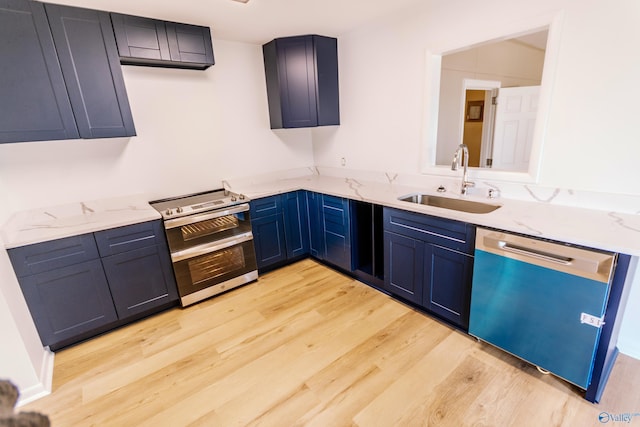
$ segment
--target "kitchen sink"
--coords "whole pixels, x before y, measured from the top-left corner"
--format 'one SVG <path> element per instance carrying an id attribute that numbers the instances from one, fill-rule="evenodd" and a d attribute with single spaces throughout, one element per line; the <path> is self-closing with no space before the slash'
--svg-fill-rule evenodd
<path id="1" fill-rule="evenodd" d="M 500 205 L 496 205 L 479 202 L 437 196 L 424 194 L 413 194 L 397 198 L 401 201 L 425 205 L 447 209 L 479 214 L 484 214 L 492 212 L 501 207 Z"/>

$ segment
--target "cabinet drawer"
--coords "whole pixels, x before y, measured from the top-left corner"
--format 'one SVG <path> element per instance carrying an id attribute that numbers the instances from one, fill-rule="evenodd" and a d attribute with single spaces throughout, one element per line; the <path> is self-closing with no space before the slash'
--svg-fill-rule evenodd
<path id="1" fill-rule="evenodd" d="M 158 244 L 162 245 L 164 241 L 162 225 L 161 221 L 157 220 L 96 232 L 95 237 L 100 256 L 104 257 L 128 251 Z"/>
<path id="2" fill-rule="evenodd" d="M 250 203 L 250 211 L 252 219 L 262 218 L 265 217 L 281 213 L 282 209 L 281 196 L 276 194 L 275 196 L 271 196 L 252 200 Z"/>
<path id="3" fill-rule="evenodd" d="M 439 245 L 465 253 L 472 254 L 474 249 L 475 239 L 475 228 L 473 225 L 458 221 L 441 218 L 389 208 L 385 208 L 384 213 L 384 230 L 407 236 L 427 242 Z"/>
<path id="4" fill-rule="evenodd" d="M 349 229 L 348 220 L 348 205 L 346 199 L 334 196 L 327 195 L 323 195 L 323 207 L 322 211 L 324 220 L 325 233 L 326 232 L 346 237 Z"/>
<path id="5" fill-rule="evenodd" d="M 346 207 L 345 202 L 346 199 L 337 196 L 327 195 L 325 193 L 322 197 L 323 203 L 323 207 L 327 208 L 336 209 L 334 210 L 344 211 Z"/>
<path id="6" fill-rule="evenodd" d="M 9 249 L 8 253 L 17 277 L 22 277 L 45 272 L 65 267 L 98 258 L 98 252 L 93 234 L 86 234 L 84 235 L 76 236 Z"/>

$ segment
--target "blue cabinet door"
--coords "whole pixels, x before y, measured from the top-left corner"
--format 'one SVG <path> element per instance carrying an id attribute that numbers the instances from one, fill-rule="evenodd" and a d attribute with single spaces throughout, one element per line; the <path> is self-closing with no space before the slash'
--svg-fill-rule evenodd
<path id="1" fill-rule="evenodd" d="M 284 227 L 281 213 L 255 219 L 252 217 L 252 228 L 254 236 L 254 243 L 258 268 L 261 269 L 286 260 L 286 252 L 284 234 Z"/>
<path id="2" fill-rule="evenodd" d="M 425 273 L 425 286 L 422 304 L 428 310 L 448 320 L 466 330 L 468 328 L 473 262 L 473 257 L 441 246 L 426 244 L 425 249 L 425 257 L 424 261 Z"/>
<path id="3" fill-rule="evenodd" d="M 337 42 L 335 38 L 313 35 L 277 38 L 263 46 L 263 50 L 271 129 L 309 127 L 340 124 L 339 113 L 338 69 L 337 56 Z"/>
<path id="4" fill-rule="evenodd" d="M 276 40 L 277 52 L 277 59 L 279 75 L 280 94 L 283 123 L 284 128 L 310 127 L 317 126 L 318 122 L 316 104 L 315 69 L 313 50 L 313 42 L 310 36 L 304 37 L 293 37 Z"/>
<path id="5" fill-rule="evenodd" d="M 384 238 L 385 280 L 384 285 L 386 290 L 411 302 L 418 304 L 422 303 L 424 284 L 424 270 L 423 262 L 424 258 L 425 244 L 418 240 L 405 236 L 389 232 L 384 232 Z"/>
<path id="6" fill-rule="evenodd" d="M 171 22 L 165 22 L 167 37 L 171 59 L 174 64 L 189 66 L 192 68 L 205 69 L 214 64 L 214 58 L 210 28 L 209 27 Z"/>
<path id="7" fill-rule="evenodd" d="M 286 244 L 287 258 L 291 259 L 309 254 L 309 226 L 307 204 L 306 191 L 297 191 L 285 194 L 282 196 Z"/>
<path id="8" fill-rule="evenodd" d="M 43 344 L 53 346 L 58 343 L 71 339 L 116 321 L 117 316 L 102 265 L 99 259 L 92 260 L 21 278 L 19 282 Z"/>
<path id="9" fill-rule="evenodd" d="M 136 134 L 127 96 L 111 21 L 108 13 L 94 10 L 50 4 L 44 4 L 62 71 L 81 138 L 95 138 L 132 136 Z"/>
<path id="10" fill-rule="evenodd" d="M 351 254 L 351 239 L 349 215 L 349 203 L 348 199 L 324 194 L 322 197 L 322 207 L 323 235 L 325 251 L 324 260 L 347 271 L 352 271 Z"/>
<path id="11" fill-rule="evenodd" d="M 282 199 L 280 195 L 266 197 L 252 200 L 250 203 L 251 222 L 258 269 L 264 269 L 287 260 L 287 255 L 285 237 L 285 232 L 282 208 Z"/>
<path id="12" fill-rule="evenodd" d="M 168 253 L 161 246 L 153 245 L 121 253 L 103 258 L 102 261 L 111 292 L 116 311 L 120 320 L 125 319 L 163 305 L 178 301 L 178 293 Z"/>
<path id="13" fill-rule="evenodd" d="M 310 241 L 310 255 L 323 261 L 325 257 L 325 253 L 323 223 L 322 200 L 322 195 L 314 192 L 306 192 L 308 208 L 308 210 Z"/>
<path id="14" fill-rule="evenodd" d="M 79 136 L 64 80 L 57 56 L 43 3 L 19 0 L 2 0 L 0 4 L 0 55 L 2 66 L 0 85 L 0 143 L 78 138 Z"/>

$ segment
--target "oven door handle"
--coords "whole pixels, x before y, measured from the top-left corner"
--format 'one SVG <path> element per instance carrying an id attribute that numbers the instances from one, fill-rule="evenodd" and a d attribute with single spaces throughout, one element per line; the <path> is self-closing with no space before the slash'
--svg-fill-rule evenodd
<path id="1" fill-rule="evenodd" d="M 245 203 L 228 209 L 196 215 L 187 216 L 164 221 L 165 229 L 170 229 L 198 222 L 238 213 L 245 212 L 250 210 L 249 204 Z"/>
<path id="2" fill-rule="evenodd" d="M 171 258 L 174 263 L 209 253 L 224 249 L 228 247 L 235 246 L 244 242 L 254 239 L 251 231 L 235 236 L 206 244 L 200 245 L 184 250 L 171 253 Z"/>

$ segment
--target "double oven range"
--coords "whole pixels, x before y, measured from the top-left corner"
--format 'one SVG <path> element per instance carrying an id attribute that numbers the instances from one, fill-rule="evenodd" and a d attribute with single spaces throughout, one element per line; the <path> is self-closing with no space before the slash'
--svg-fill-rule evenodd
<path id="1" fill-rule="evenodd" d="M 150 205 L 160 212 L 162 216 L 182 306 L 186 306 L 255 280 L 258 276 L 251 224 L 248 199 L 241 195 L 221 189 L 201 193 L 150 202 Z"/>

